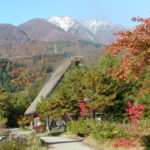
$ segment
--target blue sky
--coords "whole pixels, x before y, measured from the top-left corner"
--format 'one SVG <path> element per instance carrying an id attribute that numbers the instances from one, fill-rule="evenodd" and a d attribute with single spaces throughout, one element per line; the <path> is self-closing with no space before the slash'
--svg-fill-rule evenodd
<path id="1" fill-rule="evenodd" d="M 50 16 L 63 16 L 65 15 L 70 16 L 81 19 L 100 19 L 111 22 L 117 24 L 121 24 L 127 26 L 131 26 L 135 25 L 129 20 L 133 17 L 139 16 L 144 17 L 150 17 L 150 0 L 0 0 L 0 23 L 10 23 L 14 25 L 18 25 L 29 20 L 33 18 L 44 18 L 46 19 Z"/>

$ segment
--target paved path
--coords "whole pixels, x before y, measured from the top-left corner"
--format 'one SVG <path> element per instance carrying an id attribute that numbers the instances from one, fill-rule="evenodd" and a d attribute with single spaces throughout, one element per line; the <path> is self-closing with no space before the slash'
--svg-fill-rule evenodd
<path id="1" fill-rule="evenodd" d="M 36 131 L 30 130 L 24 130 L 26 131 L 22 130 L 19 130 L 19 128 L 15 128 L 13 129 L 8 129 L 11 131 L 11 135 L 29 135 L 35 132 Z"/>
<path id="2" fill-rule="evenodd" d="M 41 137 L 41 140 L 47 144 L 49 148 L 49 150 L 97 150 L 83 143 L 82 140 L 71 139 L 71 138 L 63 136 L 48 136 L 44 137 Z"/>

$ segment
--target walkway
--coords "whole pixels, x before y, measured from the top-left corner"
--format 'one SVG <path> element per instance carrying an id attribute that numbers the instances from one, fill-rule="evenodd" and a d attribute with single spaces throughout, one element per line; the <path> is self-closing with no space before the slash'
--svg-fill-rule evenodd
<path id="1" fill-rule="evenodd" d="M 71 139 L 71 138 L 64 136 L 44 136 L 46 137 L 41 137 L 41 140 L 47 144 L 49 148 L 49 150 L 97 150 L 83 143 L 82 140 Z"/>

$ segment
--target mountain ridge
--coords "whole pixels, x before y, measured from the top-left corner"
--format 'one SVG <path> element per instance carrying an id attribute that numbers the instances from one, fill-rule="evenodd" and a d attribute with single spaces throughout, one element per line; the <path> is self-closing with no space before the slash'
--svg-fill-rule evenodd
<path id="1" fill-rule="evenodd" d="M 81 34 L 93 41 L 102 43 L 107 45 L 113 43 L 117 37 L 117 35 L 115 38 L 114 34 L 115 32 L 124 31 L 122 30 L 127 30 L 128 28 L 118 24 L 113 24 L 109 22 L 101 20 L 92 19 L 88 20 L 82 20 L 73 18 L 69 16 L 52 16 L 47 19 L 50 23 L 54 24 L 59 27 L 68 32 L 69 32 L 74 35 L 75 34 Z M 84 32 L 84 33 L 82 32 L 83 30 Z"/>
<path id="2" fill-rule="evenodd" d="M 21 44 L 26 42 L 30 40 L 29 39 L 25 32 L 22 32 L 24 31 L 18 29 L 16 26 L 9 24 L 0 24 L 0 46 L 10 45 L 14 45 L 18 44 L 22 43 Z"/>
<path id="3" fill-rule="evenodd" d="M 50 23 L 44 19 L 35 18 L 35 19 L 30 20 L 18 26 L 18 28 L 26 33 L 30 39 L 30 40 L 49 41 L 57 41 L 73 39 L 72 35 L 69 34 L 60 28 L 56 26 L 55 25 Z"/>
<path id="4" fill-rule="evenodd" d="M 32 19 L 26 22 L 19 25 L 20 26 L 16 26 L 9 24 L 0 24 L 0 46 L 11 44 L 14 45 L 21 43 L 24 43 L 30 41 L 45 41 L 50 42 L 55 41 L 76 40 L 87 40 L 100 43 L 106 45 L 108 45 L 114 42 L 117 37 L 118 36 L 114 36 L 114 33 L 120 31 L 126 30 L 129 29 L 121 25 L 116 25 L 105 21 L 93 19 L 87 20 L 82 20 L 70 17 L 71 16 L 53 16 L 46 19 L 38 18 Z"/>

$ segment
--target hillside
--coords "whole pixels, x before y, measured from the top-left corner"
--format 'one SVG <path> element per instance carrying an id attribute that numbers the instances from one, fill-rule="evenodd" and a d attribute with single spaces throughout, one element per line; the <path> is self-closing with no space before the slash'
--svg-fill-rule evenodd
<path id="1" fill-rule="evenodd" d="M 105 46 L 102 46 L 114 42 L 115 38 L 116 38 L 113 33 L 121 30 L 125 30 L 124 26 L 118 25 L 114 25 L 105 21 L 99 20 L 83 20 L 75 19 L 71 17 L 65 16 L 61 17 L 55 16 L 47 19 L 32 19 L 18 26 L 14 26 L 9 24 L 0 24 L 0 56 L 3 58 L 30 58 L 35 56 L 56 55 L 65 55 L 65 57 L 68 57 L 76 55 L 82 55 L 87 57 L 85 58 L 90 58 L 92 65 L 97 57 L 97 60 L 102 52 L 103 53 Z M 89 63 L 89 59 L 88 60 Z"/>
<path id="2" fill-rule="evenodd" d="M 26 33 L 30 40 L 47 41 L 57 41 L 73 39 L 73 36 L 69 34 L 60 28 L 48 22 L 44 19 L 34 19 L 30 20 L 24 23 L 19 26 L 18 27 L 18 28 Z"/>
<path id="3" fill-rule="evenodd" d="M 23 44 L 15 45 L 10 45 L 3 47 L 0 46 L 0 56 L 3 58 L 25 58 L 32 57 L 36 55 L 42 55 L 40 56 L 47 55 L 60 55 L 64 53 L 70 53 L 68 54 L 72 56 L 75 55 L 88 55 L 89 52 L 92 53 L 102 52 L 105 47 L 103 45 L 97 44 L 93 42 L 83 41 L 75 41 L 77 42 L 69 41 L 65 41 L 51 42 L 37 41 L 33 41 L 31 42 L 27 42 Z M 55 52 L 56 50 L 54 49 L 57 49 L 57 53 Z"/>
<path id="4" fill-rule="evenodd" d="M 29 41 L 29 39 L 25 32 L 24 32 L 18 28 L 10 24 L 0 24 L 0 46 L 13 45 L 24 43 L 28 41 Z"/>

